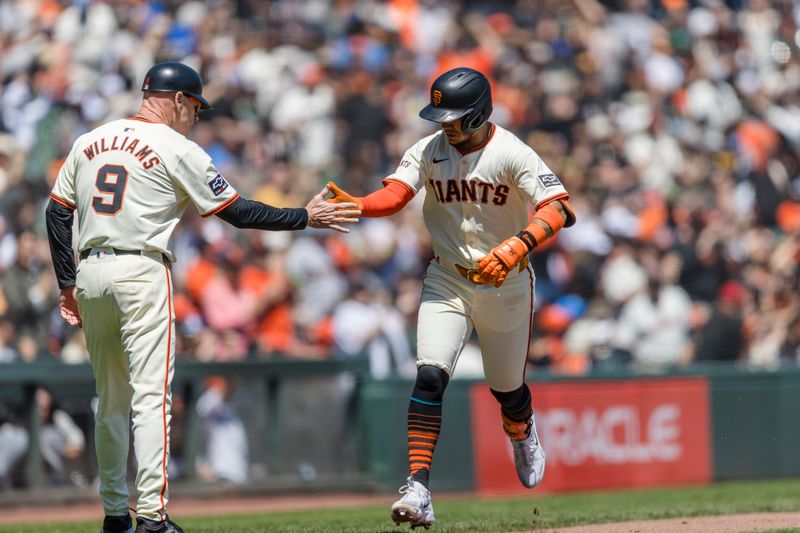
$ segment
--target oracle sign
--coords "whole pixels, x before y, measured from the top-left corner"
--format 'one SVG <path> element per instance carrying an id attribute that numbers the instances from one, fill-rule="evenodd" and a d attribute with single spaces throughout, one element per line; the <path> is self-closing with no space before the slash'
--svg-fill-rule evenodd
<path id="1" fill-rule="evenodd" d="M 590 407 L 579 411 L 567 408 L 557 408 L 542 411 L 537 422 L 541 439 L 548 444 L 546 450 L 550 461 L 563 463 L 568 466 L 578 466 L 589 460 L 611 464 L 617 463 L 661 461 L 670 462 L 680 459 L 683 450 L 680 440 L 680 427 L 681 407 L 673 402 L 656 406 L 650 413 L 644 413 L 637 407 L 629 405 L 612 405 L 602 410 Z"/>
<path id="2" fill-rule="evenodd" d="M 711 476 L 710 435 L 707 383 L 704 378 L 662 378 L 650 379 L 531 384 L 539 435 L 547 454 L 547 465 L 541 490 L 556 491 L 616 487 L 634 487 L 708 482 Z M 523 490 L 516 477 L 510 445 L 501 427 L 498 404 L 485 385 L 475 385 L 471 392 L 471 404 L 477 485 L 479 490 L 493 492 Z"/>

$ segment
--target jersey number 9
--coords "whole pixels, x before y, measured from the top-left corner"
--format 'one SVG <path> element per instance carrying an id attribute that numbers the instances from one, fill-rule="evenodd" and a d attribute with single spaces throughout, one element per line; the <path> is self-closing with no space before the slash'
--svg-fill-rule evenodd
<path id="1" fill-rule="evenodd" d="M 120 165 L 106 164 L 98 170 L 96 181 L 96 187 L 102 195 L 92 197 L 92 208 L 99 214 L 112 216 L 118 213 L 121 209 L 127 182 L 128 174 L 126 168 Z"/>

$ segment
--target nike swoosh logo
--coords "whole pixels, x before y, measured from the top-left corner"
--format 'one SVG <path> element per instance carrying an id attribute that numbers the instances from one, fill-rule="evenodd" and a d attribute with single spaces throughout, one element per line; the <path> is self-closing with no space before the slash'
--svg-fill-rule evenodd
<path id="1" fill-rule="evenodd" d="M 447 158 L 437 159 L 435 156 L 432 161 L 433 161 L 434 164 L 437 164 L 443 161 L 445 161 L 449 159 L 450 158 Z"/>

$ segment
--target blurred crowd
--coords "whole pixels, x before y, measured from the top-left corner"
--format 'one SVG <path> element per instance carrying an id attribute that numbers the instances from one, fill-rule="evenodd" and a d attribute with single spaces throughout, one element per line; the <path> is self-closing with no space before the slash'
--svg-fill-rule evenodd
<path id="1" fill-rule="evenodd" d="M 42 217 L 53 180 L 75 137 L 103 122 L 135 114 L 140 102 L 140 84 L 146 69 L 159 60 L 180 60 L 200 70 L 213 110 L 204 113 L 191 134 L 242 195 L 277 206 L 303 206 L 330 178 L 357 195 L 378 189 L 409 146 L 436 127 L 417 117 L 434 76 L 454 66 L 470 66 L 488 74 L 493 84 L 494 122 L 516 133 L 537 151 L 568 188 L 579 222 L 534 254 L 537 308 L 530 352 L 531 365 L 574 375 L 601 368 L 656 369 L 723 359 L 768 369 L 797 361 L 800 354 L 800 297 L 797 266 L 800 255 L 800 3 L 787 0 L 573 0 L 443 1 L 439 0 L 186 1 L 6 0 L 0 5 L 0 361 L 88 360 L 80 330 L 68 328 L 58 316 L 56 287 Z M 347 236 L 319 230 L 276 233 L 236 230 L 215 217 L 202 220 L 192 208 L 176 232 L 174 278 L 179 356 L 207 362 L 279 357 L 314 359 L 369 353 L 373 376 L 413 375 L 416 315 L 424 270 L 432 254 L 418 198 L 392 218 L 365 220 Z M 472 343 L 465 354 L 462 376 L 481 372 Z"/>

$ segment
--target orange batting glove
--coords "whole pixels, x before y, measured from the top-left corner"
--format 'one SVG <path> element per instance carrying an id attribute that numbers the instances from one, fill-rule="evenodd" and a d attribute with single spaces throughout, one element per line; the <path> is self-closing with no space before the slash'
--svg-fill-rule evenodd
<path id="1" fill-rule="evenodd" d="M 331 203 L 344 203 L 351 202 L 357 204 L 357 210 L 363 210 L 363 203 L 361 199 L 354 197 L 342 189 L 331 181 L 328 181 L 327 185 L 334 197 L 325 200 Z"/>
<path id="2" fill-rule="evenodd" d="M 479 266 L 478 271 L 481 278 L 488 283 L 493 281 L 497 289 L 502 285 L 510 271 L 520 263 L 530 250 L 528 246 L 519 237 L 513 236 L 503 242 L 499 245 L 492 249 L 490 253 L 479 259 L 478 264 Z"/>

